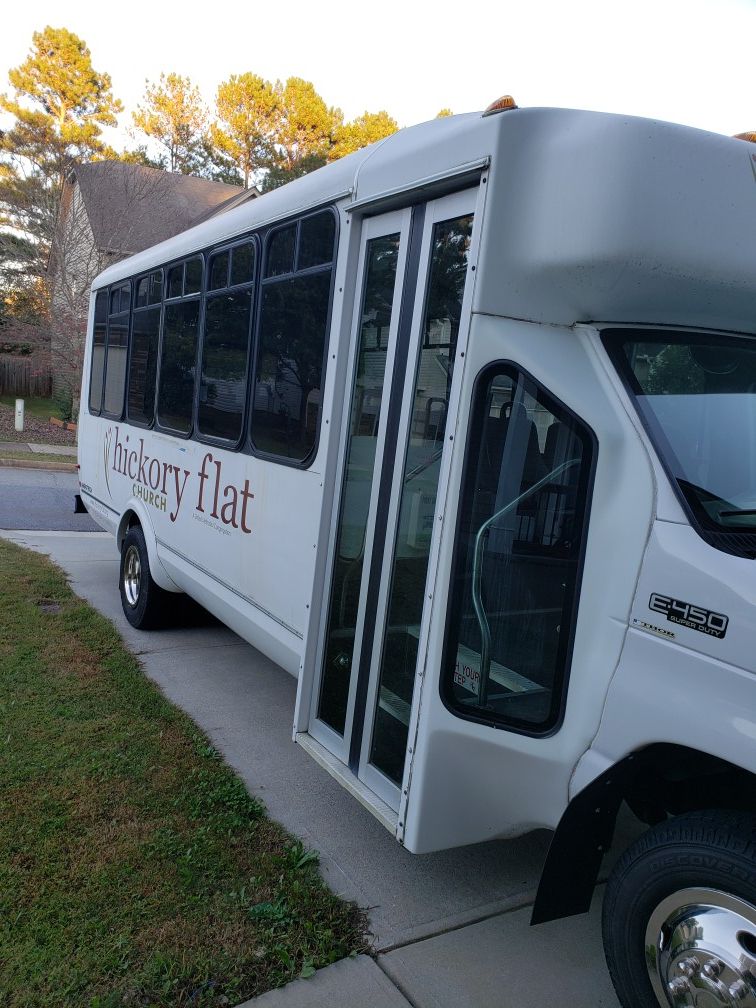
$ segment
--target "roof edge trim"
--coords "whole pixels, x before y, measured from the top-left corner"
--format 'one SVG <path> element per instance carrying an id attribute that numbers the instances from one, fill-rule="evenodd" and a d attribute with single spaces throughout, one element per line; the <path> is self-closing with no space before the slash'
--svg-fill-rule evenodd
<path id="1" fill-rule="evenodd" d="M 485 157 L 430 175 L 416 181 L 410 186 L 398 186 L 364 198 L 355 200 L 344 207 L 346 212 L 352 212 L 379 204 L 398 196 L 409 196 L 422 190 L 451 179 L 484 171 L 490 166 L 491 159 L 489 155 Z"/>

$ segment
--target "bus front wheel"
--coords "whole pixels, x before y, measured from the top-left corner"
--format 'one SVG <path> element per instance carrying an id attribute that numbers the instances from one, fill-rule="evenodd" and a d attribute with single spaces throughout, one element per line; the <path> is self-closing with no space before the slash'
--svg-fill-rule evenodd
<path id="1" fill-rule="evenodd" d="M 610 877 L 605 896 L 603 912 L 604 944 L 610 973 L 623 1008 L 671 1008 L 691 1006 L 756 1008 L 756 816 L 746 813 L 714 810 L 687 814 L 663 822 L 647 832 L 625 852 Z"/>
<path id="2" fill-rule="evenodd" d="M 122 544 L 120 568 L 120 592 L 123 610 L 129 623 L 137 629 L 156 629 L 164 623 L 168 593 L 159 587 L 151 576 L 146 542 L 141 527 L 134 525 L 127 532 Z"/>

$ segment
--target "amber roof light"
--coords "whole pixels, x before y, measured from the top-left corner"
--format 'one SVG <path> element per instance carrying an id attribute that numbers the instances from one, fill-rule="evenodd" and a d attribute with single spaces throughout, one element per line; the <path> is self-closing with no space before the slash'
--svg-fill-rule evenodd
<path id="1" fill-rule="evenodd" d="M 749 131 L 741 133 L 735 135 L 734 138 L 756 143 L 756 131 Z"/>
<path id="2" fill-rule="evenodd" d="M 506 95 L 499 98 L 488 106 L 483 113 L 483 116 L 487 116 L 512 109 L 517 109 L 518 107 L 514 99 L 511 95 Z"/>

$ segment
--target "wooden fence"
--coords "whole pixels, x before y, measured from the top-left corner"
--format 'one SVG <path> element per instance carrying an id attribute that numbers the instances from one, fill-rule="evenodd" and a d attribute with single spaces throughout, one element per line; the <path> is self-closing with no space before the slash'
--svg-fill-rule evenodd
<path id="1" fill-rule="evenodd" d="M 4 356 L 0 358 L 0 394 L 8 394 L 20 397 L 49 397 L 52 392 L 52 376 L 49 367 L 41 367 L 32 360 L 25 358 Z"/>

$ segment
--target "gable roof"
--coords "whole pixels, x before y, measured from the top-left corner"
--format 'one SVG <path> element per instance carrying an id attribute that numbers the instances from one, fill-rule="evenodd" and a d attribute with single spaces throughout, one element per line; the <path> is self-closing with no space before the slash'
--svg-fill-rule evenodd
<path id="1" fill-rule="evenodd" d="M 140 165 L 135 165 L 117 161 L 100 161 L 78 166 L 72 173 L 71 180 L 77 183 L 91 227 L 96 247 L 100 250 L 125 255 L 135 253 L 174 236 L 201 220 L 208 219 L 243 197 L 254 198 L 256 191 Z"/>

